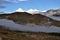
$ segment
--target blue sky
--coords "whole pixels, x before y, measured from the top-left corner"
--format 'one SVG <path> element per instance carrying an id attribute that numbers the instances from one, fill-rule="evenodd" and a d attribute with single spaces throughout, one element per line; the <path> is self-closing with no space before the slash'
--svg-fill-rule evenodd
<path id="1" fill-rule="evenodd" d="M 6 7 L 4 8 L 0 8 L 0 12 L 12 12 L 19 8 L 21 8 L 25 10 L 32 9 L 45 10 L 47 10 L 51 8 L 56 8 L 54 9 L 59 8 L 60 8 L 60 0 L 27 0 L 23 1 L 18 1 L 18 3 L 14 2 L 10 3 L 5 3 L 7 4 L 4 3 L 0 4 Z"/>

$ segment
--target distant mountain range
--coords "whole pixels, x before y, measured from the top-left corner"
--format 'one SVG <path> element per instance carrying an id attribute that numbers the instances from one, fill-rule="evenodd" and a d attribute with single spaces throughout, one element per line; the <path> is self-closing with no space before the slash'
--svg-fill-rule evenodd
<path id="1" fill-rule="evenodd" d="M 55 9 L 51 9 L 46 12 L 50 15 L 60 15 L 60 9 L 54 10 Z"/>
<path id="2" fill-rule="evenodd" d="M 9 13 L 20 12 L 26 12 L 32 14 L 41 14 L 49 16 L 56 15 L 60 15 L 60 7 L 59 9 L 55 9 L 45 10 L 42 11 L 37 9 L 30 9 L 26 11 L 21 8 L 18 8 L 16 11 L 4 13 L 5 12 L 0 12 L 0 14 L 9 14 L 7 13 L 11 14 Z"/>
<path id="3" fill-rule="evenodd" d="M 60 14 L 60 9 L 56 9 L 44 10 L 43 11 L 36 9 L 30 9 L 26 11 L 21 8 L 19 8 L 14 12 L 26 12 L 32 14 L 40 14 L 38 13 L 44 14 L 50 16 L 56 14 Z"/>

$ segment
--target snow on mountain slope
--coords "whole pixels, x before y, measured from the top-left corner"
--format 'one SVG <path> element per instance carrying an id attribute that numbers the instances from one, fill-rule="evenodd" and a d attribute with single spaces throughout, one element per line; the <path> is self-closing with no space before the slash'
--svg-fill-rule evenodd
<path id="1" fill-rule="evenodd" d="M 56 9 L 58 10 L 49 10 L 45 13 L 48 13 L 45 15 L 55 20 L 60 21 L 60 17 L 58 16 L 54 16 L 52 15 L 56 15 L 60 14 L 60 9 Z"/>
<path id="2" fill-rule="evenodd" d="M 14 12 L 26 12 L 31 14 L 35 14 L 40 13 L 40 10 L 35 9 L 31 9 L 27 10 L 28 11 L 21 9 L 23 8 L 19 8 Z"/>
<path id="3" fill-rule="evenodd" d="M 32 14 L 46 14 L 44 12 L 48 11 L 46 10 L 41 10 L 35 9 L 23 10 L 22 8 L 18 8 L 15 12 L 26 12 Z"/>
<path id="4" fill-rule="evenodd" d="M 25 12 L 22 8 L 18 8 L 15 12 Z"/>
<path id="5" fill-rule="evenodd" d="M 33 24 L 22 25 L 14 23 L 13 21 L 5 19 L 0 19 L 0 25 L 5 26 L 11 30 L 16 30 L 23 31 L 36 32 L 45 32 L 50 33 L 55 32 L 53 33 L 57 32 L 55 33 L 60 33 L 60 27 L 50 26 L 51 27 L 45 26 L 41 26 Z"/>
<path id="6" fill-rule="evenodd" d="M 27 12 L 33 14 L 41 13 L 40 12 L 40 10 L 34 9 L 30 9 L 25 12 Z"/>

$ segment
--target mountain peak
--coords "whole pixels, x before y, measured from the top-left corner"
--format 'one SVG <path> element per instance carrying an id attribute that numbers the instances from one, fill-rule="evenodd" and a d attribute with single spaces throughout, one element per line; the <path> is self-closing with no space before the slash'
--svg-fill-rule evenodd
<path id="1" fill-rule="evenodd" d="M 35 9 L 31 9 L 27 10 L 28 11 L 21 9 L 23 8 L 19 8 L 14 12 L 26 12 L 32 14 L 40 13 L 40 10 Z"/>
<path id="2" fill-rule="evenodd" d="M 22 8 L 19 8 L 15 11 L 18 12 L 25 12 Z"/>
<path id="3" fill-rule="evenodd" d="M 27 12 L 33 14 L 40 13 L 40 10 L 34 9 L 30 9 L 25 12 Z"/>

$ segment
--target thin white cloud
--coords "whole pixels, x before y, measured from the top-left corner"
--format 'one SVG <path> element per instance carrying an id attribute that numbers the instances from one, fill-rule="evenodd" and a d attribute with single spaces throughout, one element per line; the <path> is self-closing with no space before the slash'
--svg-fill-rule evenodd
<path id="1" fill-rule="evenodd" d="M 0 2 L 1 4 L 6 3 L 10 3 L 9 0 L 0 0 Z"/>
<path id="2" fill-rule="evenodd" d="M 29 1 L 27 0 L 0 0 L 0 8 L 4 8 L 4 4 L 3 6 L 2 4 L 14 3 L 17 3 L 25 1 Z"/>
<path id="3" fill-rule="evenodd" d="M 15 2 L 15 3 L 18 2 L 27 1 L 29 0 L 0 0 L 0 3 L 4 3 Z"/>
<path id="4" fill-rule="evenodd" d="M 27 0 L 18 0 L 21 1 L 29 1 Z"/>
<path id="5" fill-rule="evenodd" d="M 1 5 L 0 8 L 4 8 L 6 7 Z"/>
<path id="6" fill-rule="evenodd" d="M 0 0 L 0 8 L 4 8 L 6 7 L 2 4 L 6 4 L 11 3 L 7 0 Z"/>

